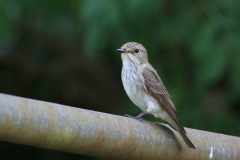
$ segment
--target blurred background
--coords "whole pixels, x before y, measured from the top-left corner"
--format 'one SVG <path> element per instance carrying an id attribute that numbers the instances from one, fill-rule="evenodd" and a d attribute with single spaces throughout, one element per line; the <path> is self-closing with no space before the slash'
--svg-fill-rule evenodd
<path id="1" fill-rule="evenodd" d="M 122 65 L 120 54 L 115 51 L 125 43 L 133 41 L 143 44 L 148 52 L 150 62 L 157 71 L 173 99 L 183 126 L 203 130 L 231 135 L 240 136 L 240 82 L 240 17 L 240 0 L 220 0 L 200 1 L 184 0 L 180 1 L 174 0 L 154 0 L 150 1 L 140 0 L 103 0 L 99 1 L 93 0 L 33 0 L 0 0 L 0 92 L 13 95 L 41 100 L 118 115 L 130 114 L 137 115 L 142 111 L 132 103 L 125 93 L 121 80 L 121 69 Z M 97 158 L 31 147 L 4 142 L 0 142 L 0 151 L 1 159 L 56 159 L 63 160 L 71 158 L 93 159 Z M 163 122 L 150 115 L 146 115 L 146 120 Z"/>

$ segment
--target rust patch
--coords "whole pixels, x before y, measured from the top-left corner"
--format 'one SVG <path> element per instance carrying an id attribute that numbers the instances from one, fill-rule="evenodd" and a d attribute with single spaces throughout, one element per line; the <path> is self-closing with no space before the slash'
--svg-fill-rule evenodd
<path id="1" fill-rule="evenodd" d="M 46 140 L 47 136 L 44 134 L 40 134 L 39 138 L 42 140 Z"/>
<path id="2" fill-rule="evenodd" d="M 9 116 L 7 116 L 6 121 L 9 122 L 10 122 L 10 120 Z"/>

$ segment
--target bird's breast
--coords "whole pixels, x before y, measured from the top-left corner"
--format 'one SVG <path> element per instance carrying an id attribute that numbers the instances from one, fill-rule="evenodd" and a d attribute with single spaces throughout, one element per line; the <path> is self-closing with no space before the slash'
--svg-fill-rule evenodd
<path id="1" fill-rule="evenodd" d="M 149 109 L 152 110 L 152 114 L 156 117 L 163 118 L 161 119 L 166 119 L 167 114 L 164 109 L 160 106 L 155 98 L 148 93 L 145 89 L 142 81 L 140 77 L 140 73 L 138 73 L 137 69 L 133 67 L 128 67 L 130 68 L 123 68 L 122 71 L 122 80 L 124 88 L 127 94 L 133 103 L 141 109 L 141 110 L 146 111 Z"/>
<path id="2" fill-rule="evenodd" d="M 131 100 L 135 105 L 139 107 L 143 110 L 145 110 L 147 109 L 147 105 L 145 99 L 146 95 L 148 94 L 145 90 L 139 75 L 137 70 L 135 67 L 131 67 L 131 68 L 124 69 L 123 67 L 122 72 L 122 80 L 124 88 L 127 94 Z"/>

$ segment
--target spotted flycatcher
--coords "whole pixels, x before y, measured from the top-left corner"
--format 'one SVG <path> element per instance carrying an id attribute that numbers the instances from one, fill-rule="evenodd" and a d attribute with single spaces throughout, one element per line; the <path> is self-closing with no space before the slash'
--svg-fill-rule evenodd
<path id="1" fill-rule="evenodd" d="M 141 44 L 134 42 L 130 42 L 125 44 L 119 49 L 116 51 L 121 52 L 121 56 L 123 64 L 122 71 L 121 75 L 124 88 L 127 94 L 134 104 L 140 108 L 143 112 L 136 117 L 134 117 L 127 115 L 129 117 L 137 119 L 141 121 L 145 121 L 141 117 L 146 114 L 151 114 L 158 118 L 160 118 L 166 122 L 174 129 L 178 132 L 189 147 L 195 149 L 195 147 L 188 137 L 185 130 L 179 120 L 176 109 L 172 101 L 171 97 L 167 91 L 162 81 L 155 70 L 148 61 L 148 57 L 146 49 Z"/>

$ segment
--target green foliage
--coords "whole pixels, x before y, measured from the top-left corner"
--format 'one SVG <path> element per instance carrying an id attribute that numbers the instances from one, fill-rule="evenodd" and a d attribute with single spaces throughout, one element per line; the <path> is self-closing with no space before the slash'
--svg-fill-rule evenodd
<path id="1" fill-rule="evenodd" d="M 221 116 L 232 110 L 232 104 L 237 102 L 231 101 L 222 105 L 218 103 L 209 105 L 208 102 L 216 91 L 219 92 L 219 99 L 227 93 L 229 94 L 234 93 L 238 96 L 239 90 L 239 70 L 240 50 L 238 46 L 239 38 L 239 32 L 235 29 L 239 27 L 238 18 L 239 11 L 236 6 L 239 2 L 235 1 L 228 2 L 222 1 L 199 2 L 185 1 L 178 2 L 168 1 L 154 1 L 148 2 L 139 0 L 131 1 L 102 1 L 97 3 L 93 0 L 91 1 L 85 1 L 79 16 L 83 20 L 84 28 L 88 28 L 85 34 L 86 39 L 85 44 L 87 53 L 97 58 L 103 55 L 99 53 L 109 54 L 105 52 L 106 48 L 112 49 L 112 52 L 126 42 L 131 41 L 136 41 L 142 43 L 147 49 L 149 53 L 149 59 L 158 71 L 174 100 L 175 104 L 179 111 L 180 116 L 183 121 L 189 121 L 189 111 L 193 111 L 194 115 L 189 123 L 189 127 L 196 126 L 196 128 L 207 129 L 215 131 L 211 126 L 206 128 L 195 120 L 192 120 L 194 117 L 203 118 L 209 118 L 210 125 L 215 126 L 218 121 L 214 121 L 214 117 L 217 116 L 215 109 Z M 226 131 L 230 128 L 217 124 L 223 127 L 222 131 Z M 237 134 L 236 130 L 232 128 L 231 134 Z M 210 107 L 212 111 L 209 116 L 208 111 Z M 185 114 L 184 118 L 181 114 Z M 187 114 L 182 113 L 187 111 Z"/>

